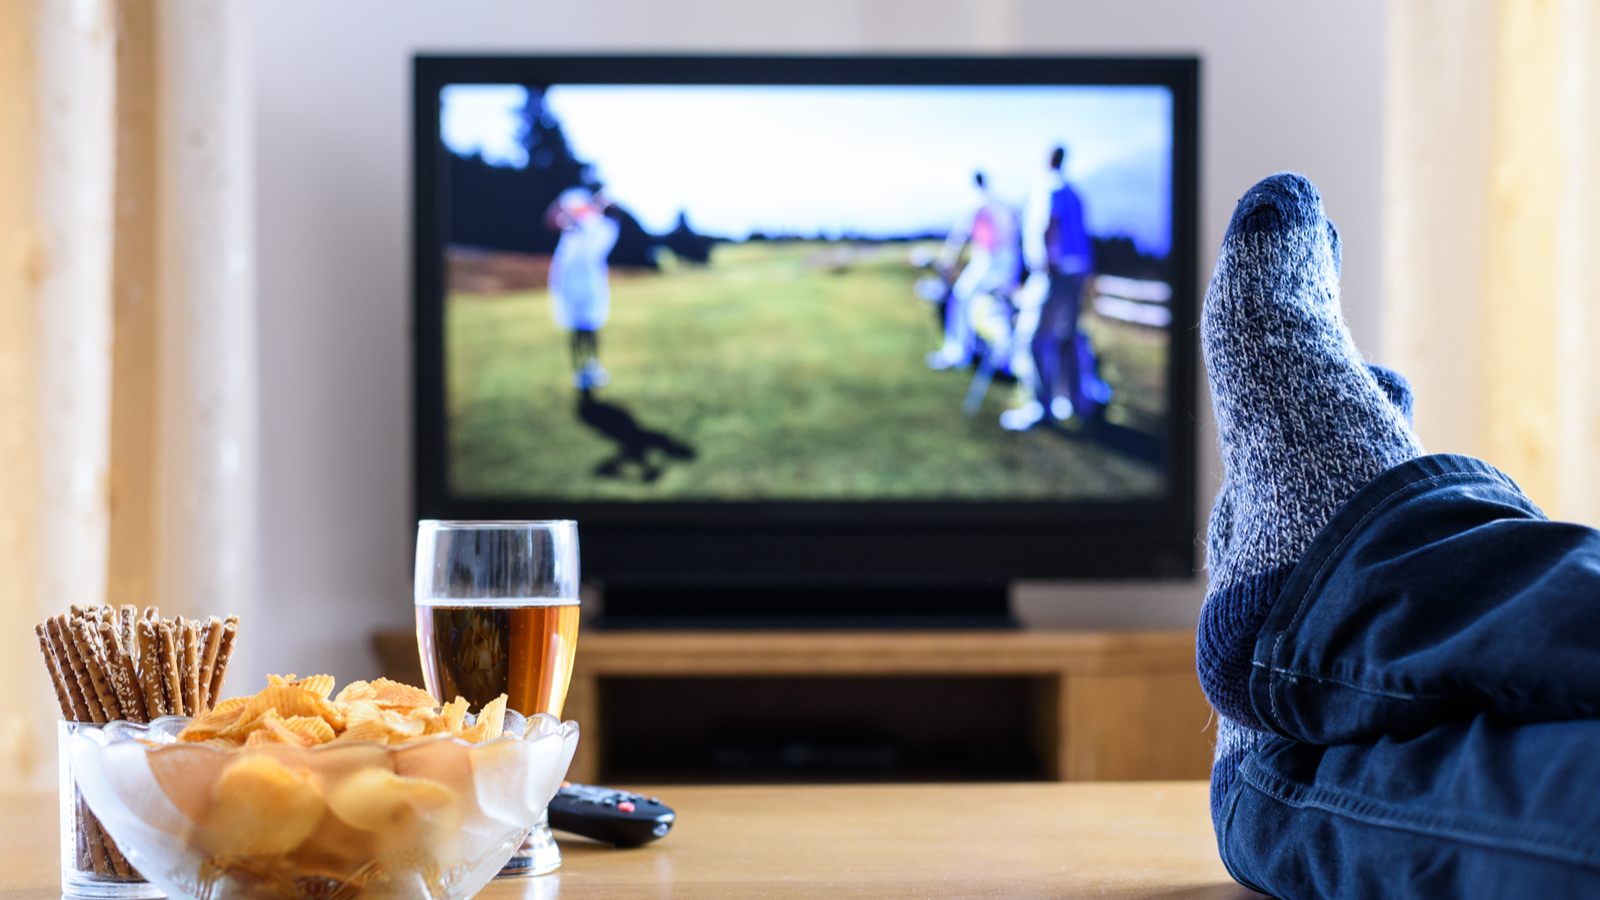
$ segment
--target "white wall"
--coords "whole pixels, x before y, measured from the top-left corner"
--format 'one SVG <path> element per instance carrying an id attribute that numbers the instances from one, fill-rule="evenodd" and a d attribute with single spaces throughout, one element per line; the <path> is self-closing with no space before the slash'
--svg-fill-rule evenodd
<path id="1" fill-rule="evenodd" d="M 1206 274 L 1234 202 L 1255 180 L 1292 168 L 1316 180 L 1344 239 L 1346 312 L 1358 342 L 1372 357 L 1378 354 L 1382 94 L 1386 12 L 1384 0 L 1322 4 L 1256 0 L 987 0 L 808 0 L 783 4 L 738 0 L 255 0 L 253 45 L 257 104 L 262 416 L 262 659 L 270 671 L 330 671 L 342 680 L 374 672 L 366 636 L 378 626 L 408 627 L 412 535 L 409 409 L 409 59 L 416 51 L 539 51 L 1193 53 L 1203 57 L 1201 254 Z M 1038 624 L 1182 626 L 1194 623 L 1202 587 L 1192 586 L 1026 584 L 1016 591 L 1020 612 Z M 1205 416 L 1202 509 L 1207 508 L 1219 467 Z"/>

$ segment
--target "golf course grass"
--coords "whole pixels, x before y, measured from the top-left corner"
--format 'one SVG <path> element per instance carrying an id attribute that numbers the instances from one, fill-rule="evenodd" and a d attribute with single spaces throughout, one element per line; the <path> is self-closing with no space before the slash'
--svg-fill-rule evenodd
<path id="1" fill-rule="evenodd" d="M 1153 498 L 1164 489 L 1159 468 L 1068 432 L 1044 428 L 1016 434 L 999 428 L 998 415 L 1014 401 L 1010 382 L 992 384 L 980 412 L 968 419 L 961 410 L 971 371 L 929 371 L 922 360 L 941 340 L 930 305 L 914 295 L 908 244 L 750 243 L 717 245 L 709 266 L 668 265 L 659 273 L 612 272 L 611 315 L 598 340 L 610 382 L 580 411 L 568 353 L 568 336 L 553 324 L 546 290 L 487 295 L 452 293 L 446 307 L 447 440 L 451 489 L 460 497 L 556 497 L 578 500 L 1015 500 Z M 1101 373 L 1116 393 L 1106 421 L 1157 435 L 1165 415 L 1166 333 L 1086 314 L 1082 323 L 1101 356 Z"/>

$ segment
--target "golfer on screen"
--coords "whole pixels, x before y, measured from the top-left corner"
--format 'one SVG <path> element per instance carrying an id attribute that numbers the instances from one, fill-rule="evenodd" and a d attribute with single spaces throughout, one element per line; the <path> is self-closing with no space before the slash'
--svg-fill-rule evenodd
<path id="1" fill-rule="evenodd" d="M 562 192 L 545 214 L 546 225 L 562 231 L 548 272 L 553 317 L 557 327 L 569 331 L 574 385 L 580 391 L 606 386 L 610 377 L 599 362 L 597 334 L 607 320 L 610 300 L 607 258 L 617 240 L 619 229 L 617 223 L 605 215 L 607 201 L 598 192 L 575 186 Z"/>

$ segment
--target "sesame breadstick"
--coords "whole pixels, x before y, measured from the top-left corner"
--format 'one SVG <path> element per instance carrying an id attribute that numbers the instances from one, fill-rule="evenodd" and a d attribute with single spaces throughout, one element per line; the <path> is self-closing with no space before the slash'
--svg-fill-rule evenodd
<path id="1" fill-rule="evenodd" d="M 139 673 L 148 718 L 152 721 L 169 713 L 161 664 L 160 641 L 156 624 L 148 619 L 142 619 L 137 622 L 136 635 L 141 663 Z"/>
<path id="2" fill-rule="evenodd" d="M 96 695 L 108 722 L 123 718 L 109 674 L 109 666 L 104 650 L 98 643 L 98 634 L 88 618 L 73 620 L 69 625 L 79 655 L 89 675 Z"/>
<path id="3" fill-rule="evenodd" d="M 105 723 L 109 720 L 101 706 L 91 678 L 79 653 L 66 616 L 59 615 L 47 621 L 47 629 L 58 658 L 65 658 L 79 687 L 79 695 L 83 697 L 89 717 L 86 721 Z"/>
<path id="4" fill-rule="evenodd" d="M 165 680 L 165 690 L 170 715 L 185 715 L 181 672 L 179 668 L 177 649 L 177 639 L 171 620 L 161 620 L 157 625 L 160 647 L 160 658 L 162 673 Z"/>
<path id="5" fill-rule="evenodd" d="M 182 620 L 182 655 L 181 660 L 184 701 L 187 715 L 198 716 L 203 713 L 199 685 L 199 659 L 200 653 L 197 622 L 193 620 Z"/>
<path id="6" fill-rule="evenodd" d="M 217 617 L 211 616 L 204 625 L 198 676 L 198 685 L 200 708 L 205 711 L 215 705 L 216 698 L 211 696 L 210 687 L 224 630 L 224 622 Z"/>
<path id="7" fill-rule="evenodd" d="M 211 677 L 208 691 L 213 707 L 221 697 L 227 666 L 234 648 L 238 630 L 239 620 L 238 615 L 230 615 L 225 619 L 221 641 Z"/>
<path id="8" fill-rule="evenodd" d="M 124 604 L 118 610 L 118 630 L 123 647 L 129 654 L 136 672 L 139 660 L 137 644 L 134 631 L 134 624 L 138 618 L 138 610 L 136 606 L 129 604 Z"/>
<path id="9" fill-rule="evenodd" d="M 37 624 L 35 630 L 41 653 L 45 659 L 57 697 L 63 718 L 69 721 L 81 721 L 80 715 L 86 715 L 86 708 L 80 710 L 74 703 L 67 689 L 68 679 L 63 675 L 55 657 L 44 625 Z"/>
<path id="10" fill-rule="evenodd" d="M 105 877 L 115 875 L 114 869 L 110 864 L 105 847 L 106 841 L 102 829 L 85 802 L 80 798 L 77 805 L 78 811 L 78 833 L 90 865 L 96 874 Z M 79 868 L 81 872 L 85 867 L 80 863 Z"/>
<path id="11" fill-rule="evenodd" d="M 136 872 L 117 847 L 110 835 L 104 831 L 103 825 L 101 829 L 105 847 L 113 869 L 119 878 L 130 878 L 135 876 Z"/>
<path id="12" fill-rule="evenodd" d="M 108 673 L 120 707 L 126 720 L 142 724 L 147 721 L 144 701 L 130 653 L 123 643 L 117 627 L 104 619 L 99 626 L 101 645 L 105 652 Z"/>

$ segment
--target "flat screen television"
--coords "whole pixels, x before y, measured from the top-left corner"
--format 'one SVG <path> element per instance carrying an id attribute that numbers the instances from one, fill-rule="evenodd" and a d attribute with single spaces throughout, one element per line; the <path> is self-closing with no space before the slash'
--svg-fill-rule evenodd
<path id="1" fill-rule="evenodd" d="M 415 495 L 420 518 L 577 519 L 585 577 L 604 584 L 606 620 L 616 623 L 992 624 L 1007 621 L 1006 586 L 1015 579 L 1192 578 L 1194 568 L 1197 59 L 420 55 L 415 60 Z"/>

